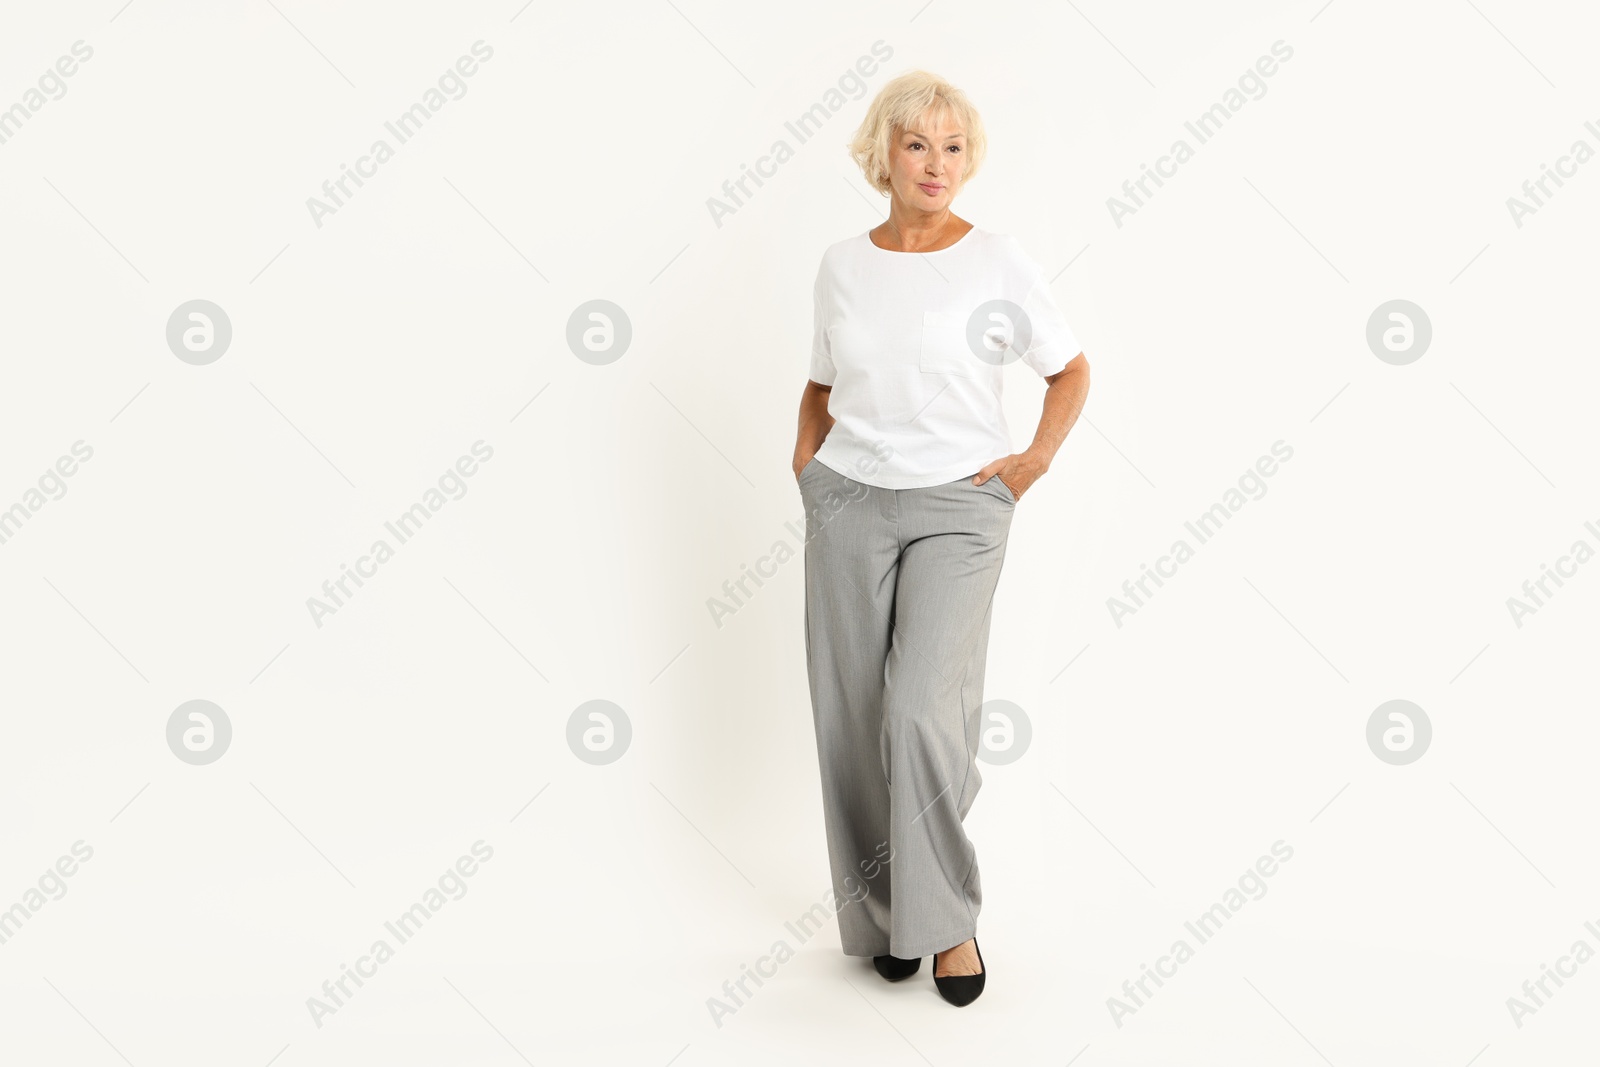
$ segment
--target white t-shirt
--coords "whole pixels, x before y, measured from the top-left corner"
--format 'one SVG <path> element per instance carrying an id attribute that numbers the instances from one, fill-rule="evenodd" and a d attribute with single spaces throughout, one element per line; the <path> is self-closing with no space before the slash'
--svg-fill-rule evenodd
<path id="1" fill-rule="evenodd" d="M 809 378 L 832 388 L 827 407 L 835 422 L 815 457 L 820 463 L 854 480 L 882 488 L 907 489 L 942 484 L 969 475 L 1013 450 L 1001 402 L 1004 369 L 1018 360 L 1042 377 L 1059 372 L 1081 349 L 1050 291 L 1047 278 L 1014 237 L 975 227 L 953 245 L 923 254 L 880 249 L 865 232 L 829 246 L 823 254 L 814 289 L 814 335 Z"/>

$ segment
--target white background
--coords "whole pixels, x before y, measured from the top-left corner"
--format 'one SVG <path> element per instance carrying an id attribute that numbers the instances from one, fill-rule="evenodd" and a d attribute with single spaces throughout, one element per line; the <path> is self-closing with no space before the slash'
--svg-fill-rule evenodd
<path id="1" fill-rule="evenodd" d="M 1600 922 L 1600 869 L 1593 856 L 1597 563 L 1587 564 L 1519 629 L 1505 603 L 1597 522 L 1593 255 L 1600 162 L 1590 162 L 1519 229 L 1505 203 L 1600 120 L 1593 11 L 1580 3 L 953 3 L 314 4 L 299 0 L 109 2 L 5 7 L 0 108 L 13 104 L 79 39 L 95 54 L 1 150 L 4 389 L 0 389 L 0 507 L 11 507 L 80 439 L 94 455 L 0 550 L 4 712 L 0 909 L 16 903 L 80 839 L 94 855 L 0 950 L 0 1061 L 22 1064 L 946 1063 L 1559 1065 L 1589 1062 L 1600 970 L 1592 961 L 1517 1028 L 1505 1002 Z M 1089 404 L 1049 471 L 1019 503 L 995 609 L 986 696 L 1023 706 L 1035 732 L 1023 759 L 994 767 L 967 821 L 982 866 L 985 996 L 959 1012 L 937 998 L 928 971 L 893 987 L 840 951 L 834 922 L 802 946 L 783 925 L 829 897 L 796 558 L 719 629 L 705 602 L 788 532 L 802 509 L 789 467 L 821 249 L 885 215 L 843 148 L 878 87 L 914 66 L 951 78 L 983 112 L 992 150 L 957 214 L 1018 239 L 1045 270 L 1094 368 Z M 305 604 L 480 439 L 495 455 L 345 606 L 316 626 Z M 494 57 L 320 229 L 305 204 L 481 38 Z M 1267 886 L 1120 1028 L 1106 1006 L 1280 839 L 1295 850 Z M 1105 206 L 1280 39 L 1294 57 L 1121 228 Z M 1121 627 L 1106 605 L 1280 439 L 1294 457 Z M 306 1005 L 480 839 L 495 855 L 320 1028 Z M 894 56 L 720 228 L 705 205 L 882 39 Z M 191 767 L 166 747 L 167 717 L 191 698 L 217 702 L 235 731 L 221 760 Z M 1397 697 L 1425 708 L 1435 733 L 1421 760 L 1392 767 L 1367 748 L 1368 716 Z M 1390 366 L 1366 346 L 1368 315 L 1397 297 L 1426 309 L 1434 340 L 1416 363 Z M 164 339 L 172 310 L 199 297 L 227 311 L 232 346 L 207 367 L 180 362 Z M 634 339 L 620 360 L 594 367 L 566 347 L 568 315 L 596 297 L 624 308 Z M 616 763 L 590 766 L 567 747 L 568 717 L 595 698 L 625 710 L 633 741 Z M 800 951 L 718 1027 L 706 1005 L 782 937 Z M 1006 399 L 1018 449 L 1031 437 L 1043 388 L 1016 366 Z"/>

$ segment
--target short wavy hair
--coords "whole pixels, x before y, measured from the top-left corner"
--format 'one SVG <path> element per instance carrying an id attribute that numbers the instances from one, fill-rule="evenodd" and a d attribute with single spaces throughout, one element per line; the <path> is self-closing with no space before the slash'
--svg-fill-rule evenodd
<path id="1" fill-rule="evenodd" d="M 882 195 L 890 194 L 888 158 L 896 132 L 910 128 L 928 117 L 949 116 L 965 135 L 965 162 L 962 185 L 976 177 L 986 153 L 986 131 L 976 109 L 962 91 L 938 76 L 923 70 L 914 70 L 891 79 L 877 94 L 848 146 L 851 154 L 869 183 Z"/>

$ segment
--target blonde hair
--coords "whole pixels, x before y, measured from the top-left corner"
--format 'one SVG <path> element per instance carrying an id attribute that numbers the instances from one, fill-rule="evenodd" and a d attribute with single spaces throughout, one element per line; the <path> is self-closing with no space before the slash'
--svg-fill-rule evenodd
<path id="1" fill-rule="evenodd" d="M 910 128 L 928 116 L 949 115 L 965 135 L 965 161 L 962 184 L 977 176 L 986 152 L 986 137 L 983 123 L 976 109 L 961 90 L 934 74 L 914 69 L 891 80 L 877 94 L 848 146 L 851 154 L 869 183 L 881 194 L 889 195 L 888 160 L 892 142 L 897 132 Z"/>

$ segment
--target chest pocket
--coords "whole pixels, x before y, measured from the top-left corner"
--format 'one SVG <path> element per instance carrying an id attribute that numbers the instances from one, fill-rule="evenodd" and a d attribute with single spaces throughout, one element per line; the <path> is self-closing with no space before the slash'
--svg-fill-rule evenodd
<path id="1" fill-rule="evenodd" d="M 979 359 L 967 344 L 965 333 L 966 319 L 961 314 L 942 311 L 926 311 L 923 316 L 920 346 L 919 368 L 922 373 L 968 378 L 977 377 L 979 369 Z"/>

